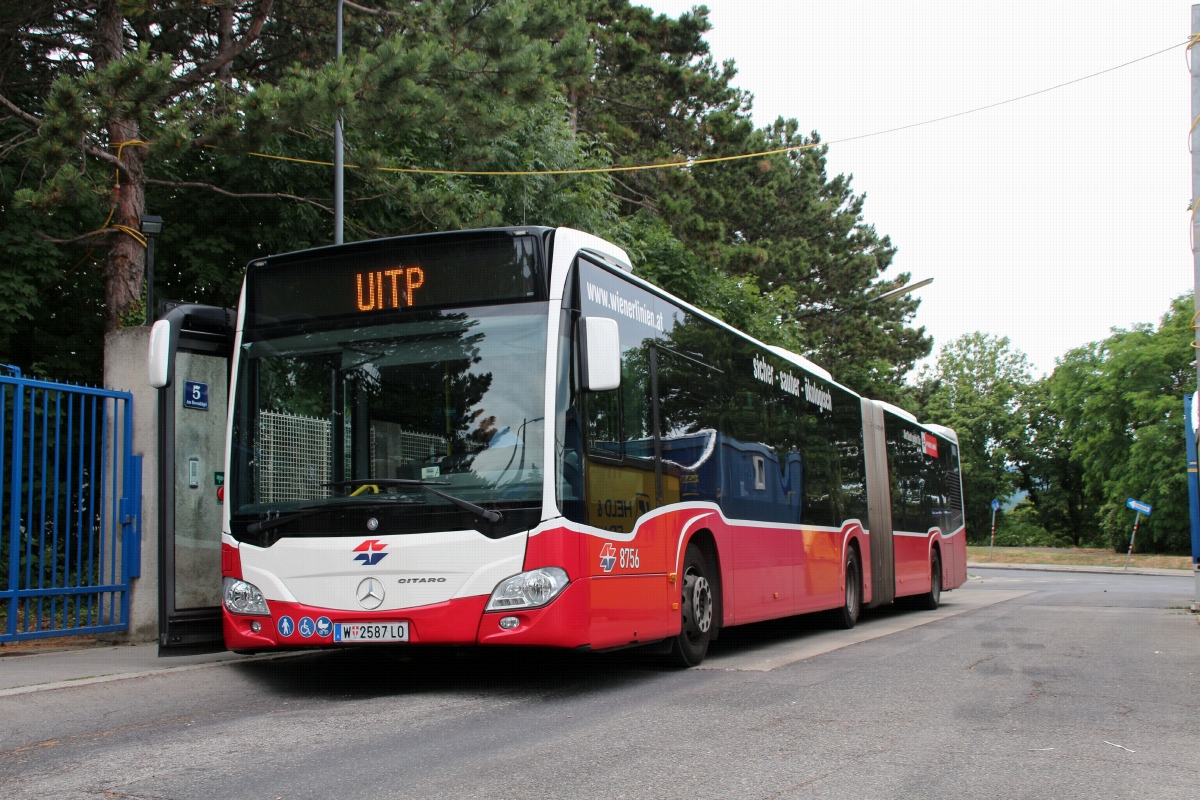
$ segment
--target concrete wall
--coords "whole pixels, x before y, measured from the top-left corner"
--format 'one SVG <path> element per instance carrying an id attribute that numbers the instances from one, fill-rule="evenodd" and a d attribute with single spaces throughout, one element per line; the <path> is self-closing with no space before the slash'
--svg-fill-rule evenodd
<path id="1" fill-rule="evenodd" d="M 143 457 L 142 523 L 141 538 L 141 576 L 132 580 L 129 625 L 129 633 L 116 636 L 117 640 L 143 642 L 156 641 L 158 633 L 158 528 L 159 511 L 158 480 L 160 468 L 158 457 L 158 392 L 147 384 L 147 359 L 150 327 L 124 328 L 105 336 L 104 387 L 132 392 L 134 428 L 133 453 Z"/>

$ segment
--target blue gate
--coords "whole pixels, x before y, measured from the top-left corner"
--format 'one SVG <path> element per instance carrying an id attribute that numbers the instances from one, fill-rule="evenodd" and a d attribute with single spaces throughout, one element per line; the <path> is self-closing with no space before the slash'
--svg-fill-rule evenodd
<path id="1" fill-rule="evenodd" d="M 133 397 L 128 393 L 22 378 L 18 368 L 3 366 L 12 375 L 0 377 L 0 580 L 0 642 L 128 630 L 131 578 L 140 575 L 141 497 L 141 456 L 133 456 Z"/>

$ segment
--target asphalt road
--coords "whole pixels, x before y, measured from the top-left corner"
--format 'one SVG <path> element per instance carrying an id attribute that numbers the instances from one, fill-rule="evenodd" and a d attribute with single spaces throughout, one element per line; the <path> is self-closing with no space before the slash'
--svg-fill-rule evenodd
<path id="1" fill-rule="evenodd" d="M 951 594 L 940 611 L 871 611 L 853 632 L 825 630 L 805 618 L 728 630 L 701 669 L 671 672 L 633 651 L 605 655 L 488 651 L 345 651 L 252 662 L 0 697 L 0 798 L 731 798 L 1196 797 L 1200 762 L 1200 625 L 1188 611 L 1193 586 L 1190 577 L 972 570 L 979 576 Z"/>

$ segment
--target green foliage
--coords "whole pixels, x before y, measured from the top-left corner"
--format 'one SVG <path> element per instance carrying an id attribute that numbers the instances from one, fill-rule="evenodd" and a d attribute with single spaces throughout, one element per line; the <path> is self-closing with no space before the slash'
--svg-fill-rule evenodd
<path id="1" fill-rule="evenodd" d="M 860 392 L 893 400 L 915 362 L 929 353 L 932 343 L 922 330 L 907 327 L 919 301 L 910 295 L 880 304 L 871 304 L 874 297 L 909 282 L 907 273 L 882 281 L 895 253 L 888 237 L 880 237 L 863 218 L 864 198 L 853 193 L 847 176 L 827 176 L 824 148 L 816 147 L 800 152 L 697 168 L 694 176 L 712 207 L 710 229 L 721 233 L 712 249 L 724 273 L 753 280 L 780 310 L 767 342 L 791 347 L 821 364 L 836 365 L 835 378 Z M 779 120 L 770 128 L 751 132 L 734 149 L 751 152 L 818 144 L 819 138 L 799 136 L 797 122 Z"/>
<path id="2" fill-rule="evenodd" d="M 589 7 L 597 58 L 593 80 L 588 85 L 568 88 L 567 96 L 576 109 L 576 125 L 612 150 L 614 164 L 668 163 L 808 146 L 813 148 L 786 154 L 677 169 L 620 173 L 613 178 L 613 191 L 629 232 L 647 230 L 647 213 L 667 228 L 655 227 L 645 248 L 621 239 L 629 250 L 661 253 L 671 265 L 640 267 L 642 273 L 698 306 L 772 344 L 782 345 L 832 367 L 840 381 L 862 392 L 891 399 L 899 395 L 903 377 L 932 347 L 923 330 L 908 327 L 919 301 L 911 297 L 871 306 L 870 299 L 909 280 L 907 274 L 881 280 L 891 263 L 895 248 L 863 220 L 864 198 L 853 193 L 847 176 L 827 176 L 825 154 L 816 136 L 801 136 L 796 120 L 782 120 L 759 130 L 750 121 L 750 96 L 733 85 L 736 72 L 732 63 L 715 64 L 703 36 L 710 26 L 703 6 L 675 20 L 617 0 L 605 0 Z M 680 254 L 658 244 L 666 231 L 679 242 Z"/>
<path id="3" fill-rule="evenodd" d="M 840 380 L 885 397 L 930 345 L 923 332 L 907 328 L 916 300 L 865 309 L 866 300 L 908 278 L 877 279 L 890 265 L 892 246 L 862 221 L 863 204 L 844 177 L 827 178 L 823 151 L 701 167 L 604 175 L 473 177 L 404 173 L 404 168 L 530 171 L 678 161 L 804 144 L 794 120 L 756 132 L 732 63 L 716 64 L 703 37 L 710 25 L 702 7 L 675 20 L 622 0 L 490 0 L 375 4 L 381 14 L 346 9 L 343 57 L 333 58 L 333 4 L 276 3 L 255 28 L 256 2 L 234 2 L 232 19 L 204 3 L 127 2 L 109 19 L 123 35 L 115 43 L 84 3 L 68 1 L 0 12 L 0 35 L 7 42 L 0 91 L 28 115 L 0 119 L 15 146 L 3 152 L 6 224 L 23 214 L 10 251 L 30 257 L 17 263 L 7 297 L 11 333 L 39 344 L 5 351 L 21 362 L 49 342 L 61 353 L 83 352 L 70 337 L 79 333 L 93 354 L 101 339 L 97 311 L 128 324 L 140 313 L 142 252 L 119 233 L 67 241 L 114 223 L 133 227 L 144 210 L 167 222 L 157 245 L 155 297 L 227 305 L 235 303 L 243 264 L 253 256 L 326 244 L 332 233 L 329 168 L 247 156 L 248 151 L 319 161 L 329 160 L 334 118 L 346 120 L 346 239 L 506 224 L 568 225 L 615 238 L 633 254 L 642 274 L 758 337 L 839 366 Z M 66 275 L 56 286 L 77 325 L 49 335 L 42 288 Z M 98 380 L 100 358 L 80 362 Z M 123 159 L 117 196 L 114 155 Z"/>
<path id="4" fill-rule="evenodd" d="M 1011 350 L 1009 339 L 978 333 L 965 335 L 943 347 L 932 373 L 924 376 L 926 386 L 919 417 L 924 421 L 945 425 L 955 430 L 959 440 L 964 506 L 968 536 L 973 541 L 986 541 L 990 531 L 990 504 L 993 499 L 1003 499 L 1012 495 L 1018 487 L 1018 477 L 1012 466 L 1011 442 L 1018 437 L 1021 391 L 1031 380 L 1029 362 L 1022 352 Z"/>
<path id="5" fill-rule="evenodd" d="M 413 166 L 482 169 L 594 166 L 607 159 L 584 139 L 576 139 L 556 98 L 558 79 L 578 74 L 592 59 L 578 3 L 511 0 L 383 3 L 379 15 L 347 10 L 345 55 L 333 58 L 333 4 L 234 2 L 226 15 L 203 3 L 105 3 L 96 11 L 77 0 L 0 12 L 0 39 L 21 49 L 22 59 L 0 74 L 0 93 L 19 110 L 0 118 L 12 145 L 2 151 L 10 204 L 29 213 L 32 236 L 99 248 L 105 260 L 104 311 L 108 328 L 126 319 L 142 292 L 143 251 L 126 233 L 149 207 L 168 222 L 161 250 L 180 270 L 160 269 L 170 295 L 184 299 L 233 302 L 240 265 L 276 238 L 256 223 L 289 221 L 272 252 L 328 240 L 330 170 L 307 165 L 257 164 L 250 151 L 327 160 L 335 118 L 345 118 L 347 160 L 359 167 L 346 181 L 349 238 L 505 223 L 532 209 L 574 224 L 601 227 L 612 214 L 602 178 L 566 179 L 556 186 L 507 184 L 501 192 L 489 181 L 392 174 L 384 168 Z M 40 303 L 28 287 L 37 280 L 22 273 L 10 298 L 20 319 L 36 315 Z M 63 236 L 46 223 L 52 213 L 69 217 L 84 203 L 99 211 Z M 248 231 L 221 222 L 251 219 Z M 198 210 L 198 195 L 219 208 Z"/>
<path id="6" fill-rule="evenodd" d="M 1008 512 L 1002 512 L 997 515 L 997 524 L 995 545 L 1005 547 L 1064 547 L 1073 544 L 1070 540 L 1047 531 L 1041 524 L 1037 509 L 1029 502 L 1022 502 Z"/>
<path id="7" fill-rule="evenodd" d="M 1196 376 L 1191 324 L 1194 309 L 1191 294 L 1176 298 L 1157 328 L 1148 324 L 1114 332 L 1107 339 L 1072 350 L 1060 359 L 1052 375 L 1032 382 L 1024 355 L 1011 350 L 1007 339 L 977 333 L 965 336 L 943 348 L 936 367 L 907 398 L 923 419 L 953 427 L 959 435 L 969 536 L 983 542 L 990 525 L 988 504 L 992 498 L 1009 498 L 1018 487 L 1028 492 L 1028 500 L 1000 519 L 997 544 L 1108 546 L 1119 552 L 1127 547 L 1135 515 L 1124 505 L 1130 496 L 1153 505 L 1153 515 L 1142 520 L 1136 547 L 1142 552 L 1185 553 L 1190 545 L 1182 397 L 1195 389 Z"/>
<path id="8" fill-rule="evenodd" d="M 1090 489 L 1085 480 L 1085 461 L 1078 456 L 1078 432 L 1085 418 L 1084 405 L 1088 391 L 1087 375 L 1099 363 L 1086 347 L 1070 353 L 1060 361 L 1054 373 L 1027 386 L 1022 393 L 1019 413 L 1020 425 L 1009 443 L 1021 480 L 1021 485 L 1028 493 L 1041 525 L 1055 535 L 1066 537 L 1076 548 L 1095 538 L 1095 511 L 1099 504 L 1095 487 Z"/>
<path id="9" fill-rule="evenodd" d="M 29 374 L 98 383 L 105 325 L 136 324 L 144 313 L 142 246 L 113 226 L 135 227 L 143 211 L 165 218 L 156 249 L 156 297 L 229 306 L 236 302 L 244 264 L 256 256 L 324 245 L 332 241 L 332 173 L 328 166 L 335 119 L 344 118 L 346 240 L 471 227 L 525 224 L 573 226 L 613 239 L 630 253 L 638 274 L 767 343 L 784 346 L 832 368 L 840 383 L 898 404 L 959 431 L 969 534 L 978 539 L 988 532 L 989 501 L 1025 488 L 1030 500 L 1003 518 L 1000 534 L 1023 543 L 1104 539 L 1117 549 L 1126 543 L 1132 518 L 1123 501 L 1132 495 L 1156 506 L 1139 535 L 1139 548 L 1180 552 L 1188 546 L 1181 396 L 1194 387 L 1190 297 L 1178 298 L 1158 328 L 1141 326 L 1068 353 L 1051 376 L 1032 382 L 1027 361 L 1003 338 L 974 333 L 944 347 L 936 366 L 907 387 L 903 378 L 932 348 L 924 330 L 910 325 L 920 300 L 912 295 L 877 303 L 874 298 L 910 280 L 891 271 L 896 246 L 868 223 L 865 202 L 845 175 L 829 176 L 820 137 L 787 118 L 757 130 L 732 63 L 717 64 L 703 38 L 711 26 L 703 6 L 674 19 L 622 0 L 376 0 L 373 13 L 346 9 L 343 56 L 335 59 L 333 3 L 259 3 L 34 1 L 0 8 L 0 107 L 0 279 L 0 362 L 16 363 Z M 496 176 L 419 174 L 402 170 L 537 171 L 686 162 L 785 148 L 805 148 L 752 159 L 611 174 Z"/>
<path id="10" fill-rule="evenodd" d="M 1083 467 L 1084 489 L 1100 504 L 1096 514 L 1103 537 L 1119 552 L 1127 546 L 1134 515 L 1124 505 L 1129 496 L 1153 505 L 1153 516 L 1144 520 L 1138 535 L 1139 551 L 1182 553 L 1190 548 L 1182 396 L 1195 390 L 1196 378 L 1192 330 L 1193 302 L 1190 294 L 1175 299 L 1157 329 L 1145 324 L 1130 330 L 1117 330 L 1102 342 L 1068 353 L 1058 368 L 1070 367 L 1071 383 L 1059 389 L 1083 410 L 1072 431 L 1074 461 Z"/>

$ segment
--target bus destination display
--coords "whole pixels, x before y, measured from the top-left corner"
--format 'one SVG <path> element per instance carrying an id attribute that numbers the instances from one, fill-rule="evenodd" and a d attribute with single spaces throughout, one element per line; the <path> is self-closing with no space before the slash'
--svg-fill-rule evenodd
<path id="1" fill-rule="evenodd" d="M 359 317 L 411 309 L 466 306 L 478 302 L 533 300 L 544 295 L 539 244 L 534 236 L 486 235 L 454 237 L 459 241 L 414 242 L 403 239 L 382 240 L 344 247 L 335 252 L 317 250 L 252 264 L 247 273 L 247 323 L 251 328 L 334 318 Z"/>
<path id="2" fill-rule="evenodd" d="M 396 309 L 403 306 L 411 307 L 415 305 L 415 292 L 424 286 L 424 270 L 419 267 L 409 267 L 359 273 L 355 277 L 357 293 L 357 307 L 359 311 L 371 311 L 389 308 Z M 385 286 L 390 286 L 390 295 L 385 296 Z"/>

